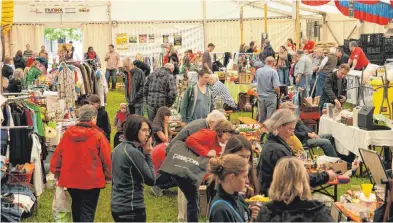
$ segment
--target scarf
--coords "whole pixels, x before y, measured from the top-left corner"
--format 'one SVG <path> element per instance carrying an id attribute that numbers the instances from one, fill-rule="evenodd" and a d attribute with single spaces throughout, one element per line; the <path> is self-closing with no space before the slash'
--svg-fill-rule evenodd
<path id="1" fill-rule="evenodd" d="M 120 111 L 118 111 L 117 116 L 117 117 L 121 123 L 125 121 L 127 117 L 128 114 L 127 113 L 123 113 Z"/>
<path id="2" fill-rule="evenodd" d="M 286 61 L 288 60 L 288 52 L 286 51 L 283 53 L 279 52 L 281 53 L 279 53 L 278 64 L 277 63 L 278 67 L 282 68 L 283 67 L 287 67 Z"/>
<path id="3" fill-rule="evenodd" d="M 95 59 L 96 58 L 96 54 L 95 51 L 90 52 L 86 53 L 88 54 L 88 58 L 91 59 Z"/>
<path id="4" fill-rule="evenodd" d="M 131 92 L 132 82 L 132 78 L 131 71 L 127 71 L 128 79 L 128 89 L 127 87 L 128 93 L 127 91 L 129 98 L 131 96 Z"/>

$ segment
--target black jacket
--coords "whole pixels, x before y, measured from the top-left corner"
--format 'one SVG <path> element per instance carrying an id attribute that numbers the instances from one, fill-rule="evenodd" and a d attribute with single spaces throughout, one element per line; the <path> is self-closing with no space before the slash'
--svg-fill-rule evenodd
<path id="1" fill-rule="evenodd" d="M 22 85 L 21 80 L 15 79 L 11 79 L 9 82 L 8 86 L 6 90 L 6 92 L 13 93 L 20 93 L 22 89 Z"/>
<path id="2" fill-rule="evenodd" d="M 96 125 L 102 129 L 104 131 L 105 135 L 109 142 L 110 142 L 111 128 L 111 126 L 109 120 L 108 114 L 105 109 L 105 107 L 100 107 L 98 110 L 97 118 L 97 122 Z"/>
<path id="3" fill-rule="evenodd" d="M 349 56 L 348 55 L 344 53 L 341 58 L 337 60 L 337 66 L 340 66 L 342 64 L 347 64 L 349 59 Z"/>
<path id="4" fill-rule="evenodd" d="M 145 208 L 144 197 L 144 183 L 152 187 L 155 183 L 155 175 L 151 155 L 149 154 L 143 154 L 142 148 L 137 147 L 133 142 L 124 141 L 115 148 L 112 154 L 112 182 L 111 205 L 112 212 L 118 213 L 131 212 L 137 209 Z"/>
<path id="5" fill-rule="evenodd" d="M 249 222 L 251 213 L 249 209 L 242 196 L 237 193 L 232 195 L 227 193 L 222 189 L 221 185 L 219 185 L 216 196 L 215 197 L 210 204 L 209 217 L 209 222 Z"/>
<path id="6" fill-rule="evenodd" d="M 136 66 L 143 71 L 146 77 L 150 74 L 150 67 L 148 65 L 141 61 L 137 60 L 136 60 L 132 63 Z"/>
<path id="7" fill-rule="evenodd" d="M 13 68 L 5 64 L 4 63 L 2 70 L 2 76 L 8 79 L 10 79 L 10 76 L 12 76 L 14 71 Z"/>
<path id="8" fill-rule="evenodd" d="M 338 98 L 338 96 L 342 95 L 343 83 L 343 79 L 341 79 L 337 78 L 337 71 L 336 71 L 331 74 L 327 75 L 325 78 L 325 82 L 323 92 L 321 97 L 322 105 L 324 104 L 322 103 L 333 103 L 334 105 L 334 100 Z"/>
<path id="9" fill-rule="evenodd" d="M 298 121 L 295 128 L 295 136 L 303 143 L 309 139 L 308 134 L 312 132 L 301 120 L 298 120 Z"/>
<path id="10" fill-rule="evenodd" d="M 15 69 L 22 68 L 20 69 L 24 70 L 26 66 L 26 62 L 23 57 L 24 56 L 15 56 L 13 59 L 15 67 Z"/>
<path id="11" fill-rule="evenodd" d="M 259 56 L 260 60 L 264 62 L 267 57 L 272 56 L 274 59 L 275 57 L 275 52 L 270 44 L 269 45 L 268 44 L 260 54 Z"/>
<path id="12" fill-rule="evenodd" d="M 263 148 L 260 158 L 258 166 L 259 170 L 259 174 L 260 188 L 262 194 L 267 195 L 272 182 L 274 169 L 278 161 L 282 158 L 286 157 L 290 157 L 294 155 L 291 150 L 289 146 L 282 138 L 278 136 L 274 136 L 273 134 L 269 134 Z M 310 180 L 310 186 L 314 187 L 322 185 L 328 182 L 329 178 L 328 174 L 325 172 L 314 174 L 309 174 Z"/>
<path id="13" fill-rule="evenodd" d="M 288 205 L 283 202 L 274 201 L 265 204 L 261 209 L 259 213 L 257 221 L 260 222 L 334 222 L 330 214 L 330 210 L 322 203 L 318 201 L 312 200 L 307 200 L 303 201 L 298 198 L 294 198 L 296 199 Z"/>

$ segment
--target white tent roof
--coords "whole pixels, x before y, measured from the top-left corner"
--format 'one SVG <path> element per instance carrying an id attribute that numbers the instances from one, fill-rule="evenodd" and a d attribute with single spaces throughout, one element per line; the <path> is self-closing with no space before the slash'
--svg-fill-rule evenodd
<path id="1" fill-rule="evenodd" d="M 108 21 L 107 5 L 108 1 L 104 0 L 40 0 L 20 1 L 16 0 L 14 18 L 14 22 L 103 22 Z M 112 20 L 117 21 L 166 21 L 203 20 L 203 15 L 202 0 L 112 0 Z M 245 3 L 244 12 L 244 18 L 264 18 L 263 1 L 259 0 L 206 0 L 206 19 L 210 20 L 231 19 L 239 19 L 241 5 Z M 290 0 L 271 0 L 268 4 L 268 18 L 276 17 L 291 16 L 293 15 L 294 2 Z M 39 13 L 33 12 L 37 9 L 42 11 L 46 8 L 51 7 L 62 6 L 77 7 L 82 4 L 86 5 L 90 9 L 90 13 L 62 14 L 64 15 L 54 14 Z M 309 17 L 318 16 L 318 11 L 329 13 L 341 14 L 331 1 L 330 5 L 326 5 L 318 7 L 307 6 L 302 4 L 302 8 L 300 12 L 302 17 Z"/>

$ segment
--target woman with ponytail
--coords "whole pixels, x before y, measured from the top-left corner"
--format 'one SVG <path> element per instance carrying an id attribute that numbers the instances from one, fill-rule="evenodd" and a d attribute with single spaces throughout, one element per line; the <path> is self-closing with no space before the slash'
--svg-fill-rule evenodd
<path id="1" fill-rule="evenodd" d="M 244 187 L 249 183 L 248 177 L 249 167 L 247 160 L 235 154 L 230 154 L 217 158 L 211 158 L 209 163 L 210 167 L 210 172 L 214 177 L 216 182 L 218 182 L 217 194 L 210 205 L 209 216 L 209 222 L 249 222 L 251 218 L 255 219 L 257 217 L 259 210 L 259 206 L 251 206 L 247 207 L 242 196 L 239 196 L 239 192 L 243 191 Z"/>

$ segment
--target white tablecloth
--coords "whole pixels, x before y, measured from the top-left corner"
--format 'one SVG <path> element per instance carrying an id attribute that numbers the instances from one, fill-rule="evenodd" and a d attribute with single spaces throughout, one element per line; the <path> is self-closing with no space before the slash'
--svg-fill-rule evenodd
<path id="1" fill-rule="evenodd" d="M 330 119 L 325 115 L 320 118 L 319 129 L 318 134 L 331 134 L 335 139 L 336 148 L 338 152 L 344 155 L 348 155 L 350 151 L 359 157 L 359 148 L 367 149 L 369 145 L 378 146 L 393 146 L 393 130 L 369 131 L 363 130 L 357 127 L 349 126 L 337 122 L 332 119 Z"/>

